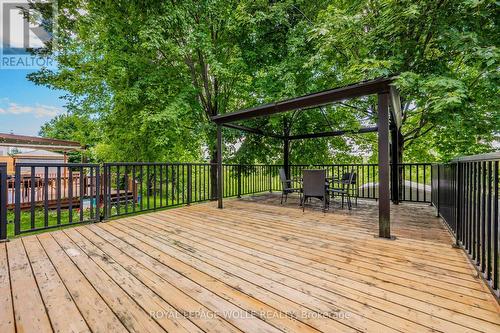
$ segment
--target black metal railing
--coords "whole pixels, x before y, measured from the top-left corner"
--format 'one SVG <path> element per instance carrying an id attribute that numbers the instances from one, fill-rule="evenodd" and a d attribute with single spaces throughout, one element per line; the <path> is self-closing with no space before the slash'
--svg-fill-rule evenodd
<path id="1" fill-rule="evenodd" d="M 14 209 L 14 235 L 74 224 L 99 221 L 101 204 L 100 166 L 96 164 L 71 164 L 49 163 L 18 163 L 15 167 L 15 177 L 7 180 L 7 208 Z"/>
<path id="2" fill-rule="evenodd" d="M 312 165 L 290 165 L 290 178 L 299 178 L 302 174 L 302 170 L 311 168 L 318 169 L 327 169 L 327 177 L 341 178 L 344 173 L 352 172 L 356 172 L 355 196 L 359 198 L 372 199 L 378 199 L 378 164 L 316 164 Z M 398 173 L 399 201 L 424 202 L 431 203 L 431 163 L 405 163 L 403 164 L 398 164 Z M 281 190 L 281 184 L 278 182 L 273 188 L 273 190 Z M 391 167 L 391 174 L 393 169 Z"/>
<path id="3" fill-rule="evenodd" d="M 94 222 L 115 217 L 217 199 L 216 184 L 212 177 L 217 175 L 216 164 L 202 163 L 130 163 L 83 164 L 23 163 L 16 165 L 15 174 L 6 180 L 1 186 L 5 187 L 6 200 L 3 207 L 7 206 L 6 220 L 14 223 L 2 222 L 2 228 L 7 228 L 6 233 L 2 234 L 3 239 L 9 234 L 14 235 L 79 223 Z M 237 197 L 271 191 L 282 191 L 279 170 L 284 167 L 280 165 L 253 165 L 223 164 L 223 197 Z M 316 165 L 290 165 L 291 177 L 301 177 L 303 170 L 309 168 L 325 168 L 329 177 L 340 177 L 347 172 L 354 171 L 357 175 L 354 195 L 359 198 L 378 199 L 378 166 L 374 164 L 320 164 Z M 398 170 L 399 175 L 400 201 L 410 201 L 429 202 L 431 197 L 430 188 L 431 171 L 430 164 L 400 164 Z"/>
<path id="4" fill-rule="evenodd" d="M 104 218 L 131 214 L 186 204 L 216 199 L 214 196 L 215 192 L 211 183 L 211 174 L 216 170 L 216 164 L 186 163 L 107 163 L 103 165 L 104 201 Z"/>
<path id="5" fill-rule="evenodd" d="M 499 170 L 500 154 L 497 153 L 460 158 L 448 164 L 433 165 L 432 203 L 436 208 L 437 214 L 441 216 L 455 237 L 456 245 L 463 248 L 491 288 L 495 295 L 499 298 L 499 216 L 498 211 L 499 199 Z"/>
<path id="6" fill-rule="evenodd" d="M 280 186 L 279 177 L 279 169 L 283 167 L 279 165 L 240 165 L 228 164 L 230 165 L 223 165 L 224 185 L 223 193 L 224 197 L 240 197 L 243 195 L 248 195 L 276 190 Z"/>

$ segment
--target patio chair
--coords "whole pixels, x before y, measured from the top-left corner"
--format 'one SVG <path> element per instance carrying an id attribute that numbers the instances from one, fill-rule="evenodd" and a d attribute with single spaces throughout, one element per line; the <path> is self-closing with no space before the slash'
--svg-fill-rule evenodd
<path id="1" fill-rule="evenodd" d="M 338 183 L 342 186 L 338 187 L 329 188 L 328 191 L 332 196 L 339 195 L 342 197 L 342 209 L 344 206 L 344 198 L 347 197 L 348 209 L 352 210 L 351 191 L 356 183 L 356 174 L 353 169 L 348 173 L 344 173 L 342 177 Z M 357 204 L 357 197 L 356 199 L 356 206 Z"/>
<path id="2" fill-rule="evenodd" d="M 282 182 L 282 187 L 281 204 L 283 204 L 283 196 L 285 199 L 285 203 L 287 200 L 288 194 L 297 193 L 301 194 L 300 193 L 302 192 L 302 188 L 298 187 L 292 187 L 292 184 L 295 180 L 287 179 L 286 174 L 284 169 L 279 169 L 279 173 L 281 184 Z M 301 198 L 300 201 L 301 203 Z"/>
<path id="3" fill-rule="evenodd" d="M 323 211 L 327 210 L 326 209 L 327 203 L 328 198 L 326 190 L 326 170 L 303 170 L 303 189 L 302 202 L 303 212 L 305 209 L 305 204 L 308 199 L 312 198 L 316 198 L 322 200 L 323 206 Z"/>

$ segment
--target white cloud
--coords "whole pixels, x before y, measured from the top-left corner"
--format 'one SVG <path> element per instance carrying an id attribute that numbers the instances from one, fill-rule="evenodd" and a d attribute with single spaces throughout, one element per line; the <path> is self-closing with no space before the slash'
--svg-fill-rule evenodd
<path id="1" fill-rule="evenodd" d="M 0 107 L 0 114 L 9 114 L 16 115 L 31 114 L 38 118 L 52 118 L 64 112 L 65 111 L 61 108 L 54 106 L 36 104 L 35 106 L 21 105 L 10 102 L 7 107 L 3 108 Z"/>

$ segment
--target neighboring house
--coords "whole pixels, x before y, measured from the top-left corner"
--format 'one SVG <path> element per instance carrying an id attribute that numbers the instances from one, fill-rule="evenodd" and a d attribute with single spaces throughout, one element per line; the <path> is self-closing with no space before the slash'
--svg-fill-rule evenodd
<path id="1" fill-rule="evenodd" d="M 17 153 L 12 156 L 14 160 L 14 164 L 23 163 L 42 163 L 46 164 L 61 163 L 67 163 L 67 155 L 55 152 L 36 149 L 38 150 L 33 150 Z M 43 167 L 35 168 L 35 172 L 38 176 L 44 174 L 45 170 Z M 49 175 L 54 175 L 57 171 L 57 167 L 49 167 L 48 170 Z M 30 170 L 21 170 L 24 172 L 30 172 Z"/>
<path id="2" fill-rule="evenodd" d="M 0 163 L 7 163 L 8 174 L 12 176 L 15 172 L 15 165 L 19 163 L 42 163 L 46 164 L 61 163 L 67 163 L 67 152 L 76 151 L 80 151 L 84 149 L 78 142 L 64 140 L 45 138 L 30 136 L 0 133 Z M 49 178 L 54 178 L 58 168 L 52 167 L 48 167 Z M 37 167 L 35 171 L 36 175 L 41 175 L 45 173 L 45 167 Z M 21 173 L 30 173 L 31 169 L 23 169 Z M 65 173 L 66 168 L 62 169 Z"/>
<path id="3" fill-rule="evenodd" d="M 7 164 L 8 174 L 15 174 L 15 165 L 19 163 L 42 163 L 46 164 L 57 163 L 67 163 L 67 155 L 59 153 L 45 150 L 36 149 L 34 150 L 25 150 L 15 153 L 10 153 L 10 155 L 0 155 L 0 162 L 6 162 Z M 45 173 L 44 168 L 36 168 L 35 171 L 36 174 L 41 174 Z M 49 167 L 48 170 L 49 174 L 56 173 L 58 169 Z M 21 170 L 26 173 L 31 172 L 28 170 Z"/>

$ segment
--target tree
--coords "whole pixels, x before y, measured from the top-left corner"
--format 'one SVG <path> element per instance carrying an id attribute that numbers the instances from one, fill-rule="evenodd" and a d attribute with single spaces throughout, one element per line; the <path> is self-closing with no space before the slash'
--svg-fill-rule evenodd
<path id="1" fill-rule="evenodd" d="M 407 161 L 445 159 L 456 155 L 491 150 L 491 142 L 498 139 L 499 117 L 498 99 L 492 98 L 498 94 L 498 38 L 494 1 L 391 1 L 387 0 L 325 1 L 238 1 L 224 0 L 145 2 L 104 2 L 75 0 L 60 3 L 58 50 L 46 49 L 57 59 L 58 71 L 43 70 L 30 76 L 34 82 L 65 90 L 70 112 L 87 116 L 98 124 L 100 134 L 93 151 L 99 159 L 120 161 L 191 161 L 205 159 L 215 163 L 215 128 L 209 119 L 216 114 L 399 72 L 397 84 L 402 91 L 404 115 L 402 137 Z M 288 131 L 303 133 L 322 130 L 353 129 L 376 122 L 376 98 L 367 98 L 317 109 L 249 121 L 248 125 L 282 134 Z M 308 143 L 292 142 L 292 162 L 303 163 L 341 161 L 359 160 L 360 156 L 348 157 L 348 152 L 358 154 L 373 151 L 374 136 L 352 136 L 344 138 L 326 138 Z M 243 162 L 280 162 L 281 142 L 230 131 L 224 134 L 232 148 L 225 156 L 231 160 Z M 215 168 L 211 179 L 215 186 Z"/>
<path id="2" fill-rule="evenodd" d="M 307 10 L 314 10 L 311 4 L 302 9 L 292 0 L 270 5 L 267 1 L 196 1 L 137 3 L 98 2 L 75 1 L 61 4 L 58 22 L 61 29 L 58 41 L 60 48 L 54 55 L 58 64 L 58 71 L 43 70 L 29 77 L 33 81 L 70 92 L 67 98 L 72 109 L 99 119 L 102 136 L 96 151 L 115 160 L 193 160 L 202 157 L 202 145 L 207 148 L 210 162 L 216 162 L 215 128 L 209 120 L 212 116 L 275 97 L 306 90 L 302 83 L 313 74 L 302 71 L 304 56 L 294 59 L 300 52 L 282 52 L 292 46 L 300 49 L 304 36 L 294 42 L 293 38 L 301 36 L 308 24 Z M 216 173 L 213 167 L 212 184 L 216 184 Z M 230 139 L 237 140 L 237 134 L 228 134 Z M 295 69 L 300 74 L 294 75 L 287 74 Z"/>
<path id="3" fill-rule="evenodd" d="M 79 142 L 84 147 L 88 149 L 94 148 L 96 143 L 100 141 L 100 132 L 97 122 L 85 115 L 81 115 L 68 113 L 57 116 L 42 126 L 39 132 L 39 136 L 64 140 L 73 140 Z M 72 152 L 68 155 L 71 162 L 79 162 L 81 159 L 81 152 Z M 85 157 L 92 157 L 88 152 Z"/>
<path id="4" fill-rule="evenodd" d="M 409 1 L 370 0 L 366 1 L 333 1 L 329 7 L 318 16 L 318 22 L 313 30 L 318 52 L 313 59 L 319 73 L 319 79 L 336 85 L 393 73 L 400 73 L 397 84 L 402 91 L 404 111 L 402 141 L 410 159 L 448 159 L 456 155 L 483 152 L 492 149 L 491 143 L 498 139 L 500 125 L 499 102 L 494 96 L 498 94 L 499 67 L 497 4 L 493 1 Z"/>

